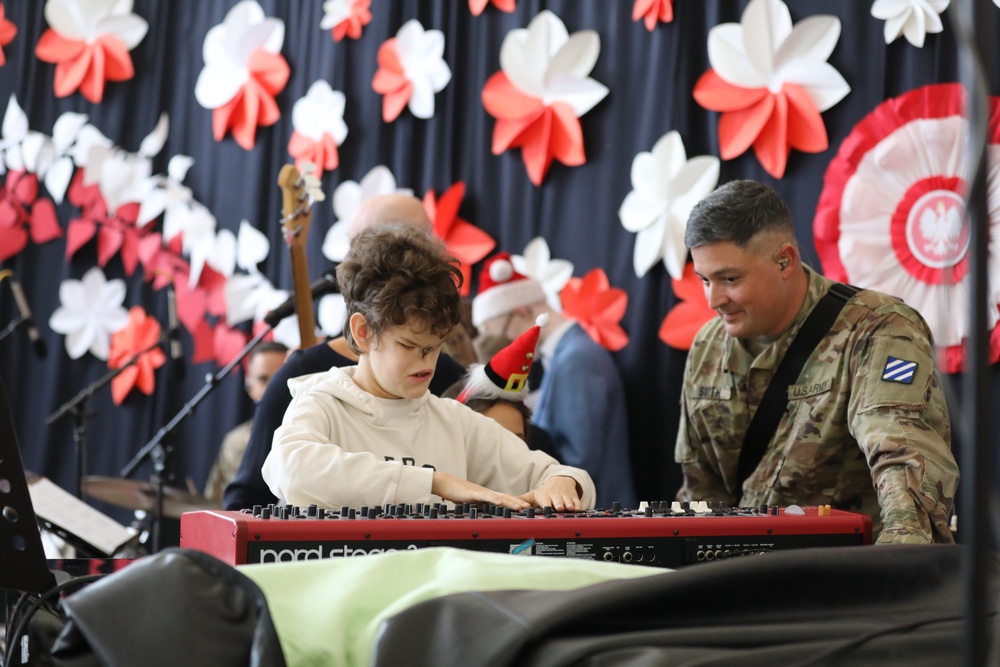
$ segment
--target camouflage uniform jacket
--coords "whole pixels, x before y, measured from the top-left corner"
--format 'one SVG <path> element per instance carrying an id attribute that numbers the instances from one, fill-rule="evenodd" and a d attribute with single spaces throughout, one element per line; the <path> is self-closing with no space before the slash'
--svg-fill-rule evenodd
<path id="1" fill-rule="evenodd" d="M 804 305 L 789 328 L 754 359 L 740 340 L 727 336 L 720 318 L 711 319 L 697 334 L 687 360 L 675 457 L 683 470 L 684 482 L 678 500 L 720 500 L 747 506 L 770 504 L 830 505 L 871 515 L 877 542 L 954 542 L 947 524 L 958 480 L 958 469 L 950 447 L 950 421 L 935 362 L 930 331 L 922 317 L 899 300 L 874 291 L 861 291 L 848 301 L 829 332 L 817 346 L 788 393 L 788 407 L 756 470 L 744 483 L 741 494 L 736 490 L 737 466 L 745 432 L 779 362 L 810 311 L 833 283 L 808 268 L 809 286 Z M 893 373 L 900 365 L 914 369 L 912 375 Z"/>

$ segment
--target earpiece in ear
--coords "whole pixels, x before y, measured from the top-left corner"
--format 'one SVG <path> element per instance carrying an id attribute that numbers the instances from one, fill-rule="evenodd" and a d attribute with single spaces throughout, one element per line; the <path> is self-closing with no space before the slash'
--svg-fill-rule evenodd
<path id="1" fill-rule="evenodd" d="M 787 259 L 782 259 L 778 261 L 779 266 L 781 270 L 785 270 L 788 266 L 789 264 L 789 260 Z"/>

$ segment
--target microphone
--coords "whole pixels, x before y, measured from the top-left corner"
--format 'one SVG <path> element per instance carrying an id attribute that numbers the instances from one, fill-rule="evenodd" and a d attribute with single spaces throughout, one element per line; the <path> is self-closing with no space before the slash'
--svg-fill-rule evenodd
<path id="1" fill-rule="evenodd" d="M 171 360 L 170 373 L 175 380 L 183 380 L 185 373 L 185 368 L 183 358 L 183 351 L 177 314 L 176 297 L 173 284 L 172 283 L 167 286 L 167 302 L 169 333 L 169 353 Z"/>
<path id="2" fill-rule="evenodd" d="M 20 285 L 11 275 L 10 280 L 10 286 L 19 312 L 23 322 L 27 325 L 28 333 L 30 339 L 36 356 L 44 359 L 47 355 L 47 348 L 45 342 L 41 337 L 34 320 L 33 315 Z"/>
<path id="3" fill-rule="evenodd" d="M 295 298 L 294 295 L 266 314 L 263 319 L 266 324 L 272 327 L 276 326 L 283 319 L 291 315 L 295 312 Z M 315 281 L 310 286 L 310 291 L 314 300 L 329 293 L 337 292 L 338 288 L 335 275 L 331 273 L 326 273 L 322 277 Z"/>

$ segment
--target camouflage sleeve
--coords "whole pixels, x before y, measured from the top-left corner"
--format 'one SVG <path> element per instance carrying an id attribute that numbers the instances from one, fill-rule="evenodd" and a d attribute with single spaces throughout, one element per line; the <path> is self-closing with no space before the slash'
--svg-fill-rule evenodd
<path id="1" fill-rule="evenodd" d="M 877 328 L 864 332 L 859 339 L 859 352 L 852 361 L 854 384 L 850 402 L 851 431 L 867 459 L 881 510 L 882 529 L 877 543 L 954 543 L 948 524 L 958 478 L 958 468 L 951 451 L 950 422 L 928 330 L 918 315 L 915 322 L 898 311 L 882 319 Z"/>
<path id="2" fill-rule="evenodd" d="M 714 468 L 709 465 L 697 435 L 691 432 L 687 415 L 687 407 L 683 395 L 681 401 L 681 417 L 675 447 L 675 461 L 682 467 L 683 483 L 676 495 L 676 500 L 681 501 L 706 500 L 720 500 L 730 502 L 736 501 L 727 490 L 724 483 Z"/>

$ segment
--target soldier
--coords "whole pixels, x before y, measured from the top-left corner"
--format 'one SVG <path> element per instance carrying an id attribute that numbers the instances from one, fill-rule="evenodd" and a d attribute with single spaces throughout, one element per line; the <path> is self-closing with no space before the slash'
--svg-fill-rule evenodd
<path id="1" fill-rule="evenodd" d="M 773 188 L 743 179 L 723 185 L 693 208 L 684 237 L 709 303 L 719 316 L 703 326 L 694 340 L 685 369 L 681 419 L 674 455 L 685 476 L 678 500 L 719 500 L 744 506 L 828 504 L 836 508 L 870 514 L 877 543 L 954 543 L 948 524 L 959 472 L 950 447 L 950 423 L 929 328 L 920 315 L 900 300 L 871 290 L 856 291 L 827 279 L 801 262 L 789 209 Z M 821 328 L 814 348 L 806 347 L 801 371 L 789 378 L 787 390 L 777 392 L 777 410 L 759 410 L 767 388 L 806 319 L 831 288 L 841 301 L 831 315 L 832 326 Z M 756 413 L 774 412 L 776 427 L 763 430 L 751 425 Z M 752 427 L 762 451 L 752 457 L 754 438 L 743 440 Z"/>

